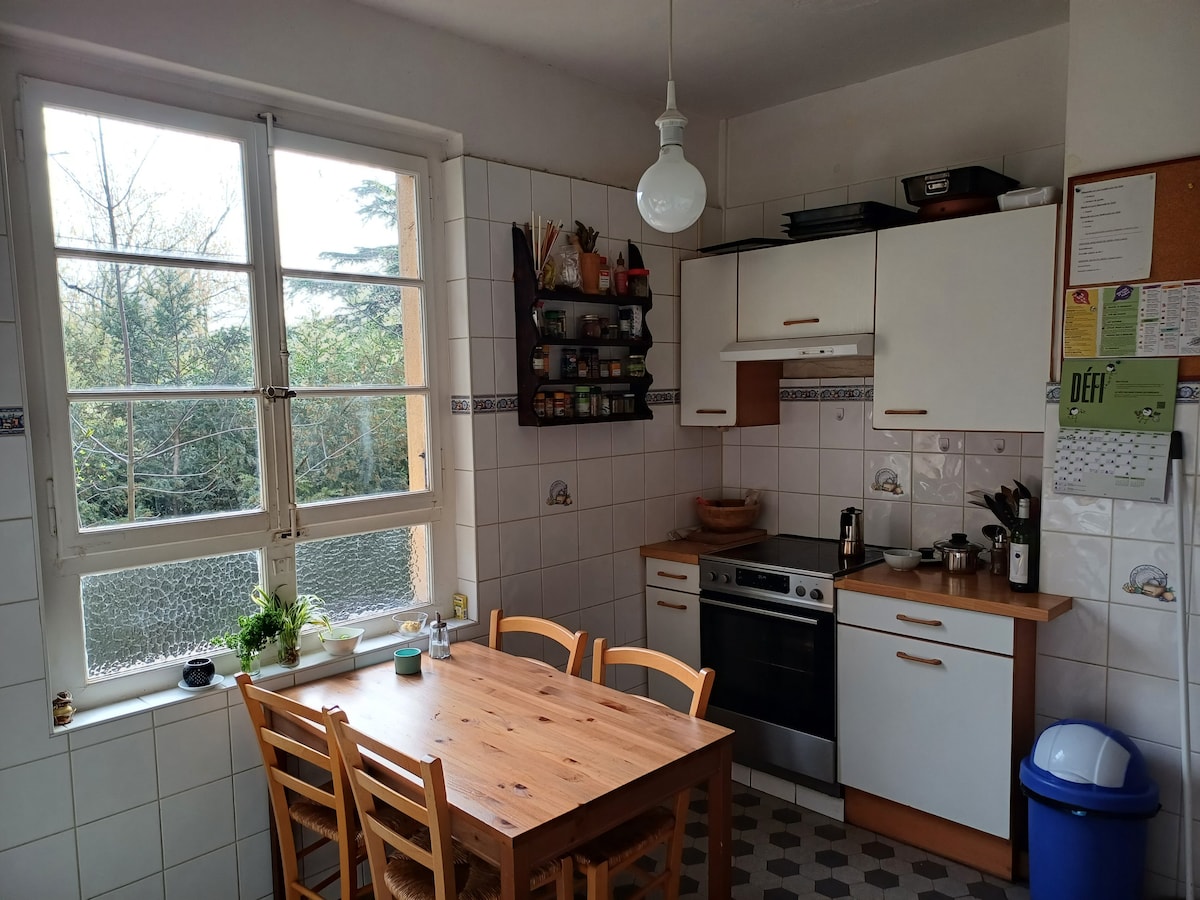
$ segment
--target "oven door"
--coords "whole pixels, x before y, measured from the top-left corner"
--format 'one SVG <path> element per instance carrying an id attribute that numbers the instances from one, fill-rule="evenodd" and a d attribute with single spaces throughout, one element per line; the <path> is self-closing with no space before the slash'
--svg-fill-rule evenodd
<path id="1" fill-rule="evenodd" d="M 830 793 L 836 791 L 836 702 L 835 615 L 831 612 L 703 591 L 700 600 L 701 664 L 717 671 L 707 717 L 735 730 L 735 759 L 745 765 L 799 777 Z"/>

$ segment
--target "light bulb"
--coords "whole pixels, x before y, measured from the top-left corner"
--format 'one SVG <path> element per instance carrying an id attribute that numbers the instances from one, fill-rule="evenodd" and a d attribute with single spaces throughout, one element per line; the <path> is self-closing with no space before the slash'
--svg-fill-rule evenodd
<path id="1" fill-rule="evenodd" d="M 680 232 L 697 221 L 704 210 L 707 193 L 703 177 L 697 168 L 685 159 L 682 146 L 676 143 L 661 145 L 659 159 L 646 170 L 637 185 L 637 205 L 644 220 L 657 230 L 667 233 Z"/>

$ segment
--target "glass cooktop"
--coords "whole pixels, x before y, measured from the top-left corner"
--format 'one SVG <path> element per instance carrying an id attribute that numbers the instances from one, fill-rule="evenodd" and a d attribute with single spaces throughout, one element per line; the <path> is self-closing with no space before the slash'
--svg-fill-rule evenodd
<path id="1" fill-rule="evenodd" d="M 867 545 L 862 557 L 848 558 L 841 555 L 839 541 L 831 539 L 811 538 L 794 535 L 775 535 L 755 543 L 703 555 L 707 558 L 769 567 L 818 576 L 834 577 L 854 572 L 883 560 L 883 549 Z"/>

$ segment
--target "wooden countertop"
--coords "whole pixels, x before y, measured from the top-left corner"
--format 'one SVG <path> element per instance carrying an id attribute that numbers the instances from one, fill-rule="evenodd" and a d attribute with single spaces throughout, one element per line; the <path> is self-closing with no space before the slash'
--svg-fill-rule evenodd
<path id="1" fill-rule="evenodd" d="M 642 557 L 674 561 L 686 564 L 698 565 L 699 556 L 755 542 L 767 536 L 765 532 L 744 540 L 721 544 L 712 544 L 686 540 L 658 542 L 641 546 L 640 553 Z"/>
<path id="2" fill-rule="evenodd" d="M 1071 597 L 1042 593 L 1024 594 L 1011 591 L 1006 578 L 991 575 L 984 569 L 972 575 L 949 575 L 941 566 L 925 565 L 909 571 L 895 571 L 882 562 L 838 579 L 836 584 L 838 588 L 943 606 L 1041 622 L 1050 621 L 1072 609 Z"/>

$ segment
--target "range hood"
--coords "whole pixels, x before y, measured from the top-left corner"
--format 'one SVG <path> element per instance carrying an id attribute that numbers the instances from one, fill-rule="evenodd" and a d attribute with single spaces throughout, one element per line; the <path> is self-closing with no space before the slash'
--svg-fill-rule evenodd
<path id="1" fill-rule="evenodd" d="M 765 341 L 739 342 L 729 344 L 720 351 L 720 359 L 726 361 L 748 361 L 810 359 L 840 357 L 870 357 L 873 353 L 873 334 L 853 334 L 849 335 L 823 336 Z"/>

